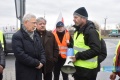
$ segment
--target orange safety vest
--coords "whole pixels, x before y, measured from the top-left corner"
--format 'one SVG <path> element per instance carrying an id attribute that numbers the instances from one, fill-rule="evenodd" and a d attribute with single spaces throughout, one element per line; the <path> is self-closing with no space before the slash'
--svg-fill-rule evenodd
<path id="1" fill-rule="evenodd" d="M 67 50 L 68 46 L 67 48 L 67 43 L 68 43 L 70 39 L 70 35 L 68 31 L 65 31 L 64 37 L 63 38 L 62 43 L 61 43 L 57 34 L 55 30 L 53 33 L 55 37 L 58 44 L 59 50 L 59 54 L 60 54 L 62 58 L 66 58 L 66 54 Z"/>

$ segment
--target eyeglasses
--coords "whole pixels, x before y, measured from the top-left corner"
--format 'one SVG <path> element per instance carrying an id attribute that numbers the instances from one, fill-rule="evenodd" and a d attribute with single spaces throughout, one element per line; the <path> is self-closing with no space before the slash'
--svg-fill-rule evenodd
<path id="1" fill-rule="evenodd" d="M 36 22 L 32 22 L 30 23 L 36 24 Z"/>
<path id="2" fill-rule="evenodd" d="M 32 22 L 28 21 L 31 22 L 29 23 L 36 24 L 36 22 Z"/>

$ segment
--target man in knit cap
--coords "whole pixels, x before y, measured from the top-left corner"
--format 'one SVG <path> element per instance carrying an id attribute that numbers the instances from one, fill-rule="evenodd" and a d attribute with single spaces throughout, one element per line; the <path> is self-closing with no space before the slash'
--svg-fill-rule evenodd
<path id="1" fill-rule="evenodd" d="M 97 60 L 99 53 L 100 55 L 101 50 L 101 46 L 100 37 L 98 33 L 95 28 L 94 23 L 88 20 L 88 14 L 85 8 L 83 7 L 78 8 L 76 11 L 75 11 L 73 15 L 74 19 L 73 20 L 75 24 L 74 26 L 76 29 L 74 35 L 74 55 L 76 55 L 71 57 L 73 60 L 76 70 L 76 71 L 73 75 L 75 79 L 76 80 L 96 80 L 97 73 L 98 71 L 96 69 L 98 65 L 98 58 Z"/>

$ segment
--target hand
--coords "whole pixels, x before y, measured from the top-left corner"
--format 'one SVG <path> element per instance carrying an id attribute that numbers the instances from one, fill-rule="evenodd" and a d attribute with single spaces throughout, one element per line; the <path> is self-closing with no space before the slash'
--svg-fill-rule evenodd
<path id="1" fill-rule="evenodd" d="M 39 66 L 35 67 L 38 69 L 41 69 L 43 66 L 42 62 L 41 64 L 40 62 Z"/>
<path id="2" fill-rule="evenodd" d="M 75 62 L 76 61 L 76 57 L 74 56 L 70 56 L 70 57 L 72 60 L 72 62 Z"/>
<path id="3" fill-rule="evenodd" d="M 110 76 L 110 78 L 111 80 L 115 80 L 116 76 L 117 75 L 113 72 Z"/>
<path id="4" fill-rule="evenodd" d="M 3 73 L 3 69 L 4 69 L 0 64 L 0 73 Z"/>

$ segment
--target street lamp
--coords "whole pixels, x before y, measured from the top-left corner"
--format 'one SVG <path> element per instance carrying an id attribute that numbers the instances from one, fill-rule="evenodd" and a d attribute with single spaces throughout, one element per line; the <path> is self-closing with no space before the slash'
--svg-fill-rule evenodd
<path id="1" fill-rule="evenodd" d="M 104 35 L 106 35 L 106 23 L 107 17 L 103 19 L 105 19 L 104 31 Z"/>
<path id="2" fill-rule="evenodd" d="M 20 21 L 20 26 L 22 26 L 22 19 L 25 13 L 25 0 L 15 0 L 15 4 L 16 14 L 17 19 L 21 20 Z M 18 28 L 18 27 L 17 26 L 17 28 Z"/>

